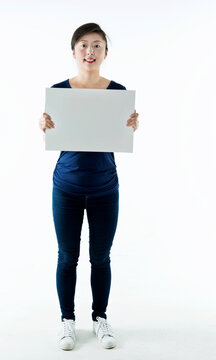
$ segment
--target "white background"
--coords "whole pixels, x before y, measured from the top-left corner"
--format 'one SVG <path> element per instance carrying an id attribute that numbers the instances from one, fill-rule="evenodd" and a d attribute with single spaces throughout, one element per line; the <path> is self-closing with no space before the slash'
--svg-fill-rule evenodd
<path id="1" fill-rule="evenodd" d="M 136 91 L 136 109 L 139 114 L 140 127 L 134 134 L 134 154 L 115 153 L 120 186 L 120 204 L 118 225 L 111 253 L 112 282 L 107 316 L 113 328 L 117 330 L 122 342 L 112 353 L 99 347 L 91 336 L 91 308 L 90 269 L 88 250 L 88 226 L 86 214 L 84 220 L 75 300 L 77 328 L 87 329 L 79 334 L 86 338 L 76 353 L 77 359 L 82 358 L 84 351 L 95 358 L 95 353 L 114 359 L 203 359 L 204 355 L 211 359 L 215 356 L 215 344 L 207 336 L 216 326 L 215 254 L 216 250 L 216 189 L 216 151 L 215 92 L 216 74 L 215 65 L 216 1 L 185 0 L 179 1 L 164 1 L 156 0 L 127 2 L 123 1 L 20 1 L 1 2 L 0 32 L 1 36 L 1 105 L 0 109 L 1 127 L 1 184 L 0 188 L 1 210 L 0 294 L 1 304 L 1 337 L 4 359 L 58 359 L 65 356 L 65 352 L 58 350 L 55 340 L 55 331 L 60 323 L 60 312 L 55 284 L 55 275 L 57 260 L 57 243 L 52 216 L 52 176 L 59 152 L 46 151 L 42 132 L 39 128 L 39 119 L 44 110 L 45 88 L 77 75 L 77 69 L 70 45 L 72 36 L 77 27 L 88 22 L 97 22 L 110 38 L 108 55 L 101 67 L 101 75 Z M 159 329 L 206 329 L 201 342 L 196 336 L 199 348 L 186 336 L 177 341 L 173 333 L 160 333 Z"/>

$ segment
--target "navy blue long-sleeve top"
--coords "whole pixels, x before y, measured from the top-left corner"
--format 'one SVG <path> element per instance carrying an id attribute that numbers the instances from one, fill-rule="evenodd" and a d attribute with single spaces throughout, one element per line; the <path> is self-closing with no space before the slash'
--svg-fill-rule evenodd
<path id="1" fill-rule="evenodd" d="M 100 152 L 68 151 L 61 151 L 53 173 L 53 186 L 73 195 L 82 195 L 101 196 L 112 193 L 119 188 L 118 174 L 117 173 L 114 154 L 113 152 Z M 71 88 L 69 81 L 68 79 L 53 85 L 50 88 Z M 115 89 L 126 90 L 126 87 L 112 80 L 106 89 Z"/>

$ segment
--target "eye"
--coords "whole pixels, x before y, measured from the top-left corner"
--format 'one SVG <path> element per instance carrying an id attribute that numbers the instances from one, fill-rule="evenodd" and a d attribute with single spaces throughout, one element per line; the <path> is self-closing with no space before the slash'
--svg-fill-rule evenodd
<path id="1" fill-rule="evenodd" d="M 101 45 L 97 44 L 94 46 L 101 47 L 99 46 Z M 81 44 L 81 46 L 85 46 L 87 44 Z"/>

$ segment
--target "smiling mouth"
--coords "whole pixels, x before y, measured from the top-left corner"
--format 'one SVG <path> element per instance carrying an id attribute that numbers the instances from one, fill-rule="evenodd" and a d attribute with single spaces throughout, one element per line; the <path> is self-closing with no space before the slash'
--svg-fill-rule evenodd
<path id="1" fill-rule="evenodd" d="M 89 61 L 85 59 L 84 60 L 85 62 L 89 63 L 93 63 L 97 60 L 95 59 L 91 61 Z"/>

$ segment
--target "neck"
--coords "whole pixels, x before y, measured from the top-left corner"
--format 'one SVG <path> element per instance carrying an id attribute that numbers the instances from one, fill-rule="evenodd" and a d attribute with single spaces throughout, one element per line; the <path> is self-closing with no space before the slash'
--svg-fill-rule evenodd
<path id="1" fill-rule="evenodd" d="M 78 75 L 76 77 L 76 81 L 81 84 L 86 85 L 90 84 L 92 85 L 96 84 L 100 81 L 101 77 L 99 73 L 99 71 L 95 70 L 97 71 L 84 71 L 86 72 L 79 71 Z"/>

